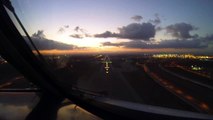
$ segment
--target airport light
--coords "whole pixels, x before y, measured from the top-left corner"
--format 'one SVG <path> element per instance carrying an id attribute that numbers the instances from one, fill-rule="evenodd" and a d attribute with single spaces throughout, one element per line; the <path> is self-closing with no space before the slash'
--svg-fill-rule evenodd
<path id="1" fill-rule="evenodd" d="M 191 69 L 195 71 L 199 71 L 203 69 L 204 68 L 194 65 L 193 66 L 192 64 Z"/>

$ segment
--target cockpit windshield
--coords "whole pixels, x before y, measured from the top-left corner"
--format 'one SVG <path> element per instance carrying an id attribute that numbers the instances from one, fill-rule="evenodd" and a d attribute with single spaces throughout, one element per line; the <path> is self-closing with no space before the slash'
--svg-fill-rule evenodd
<path id="1" fill-rule="evenodd" d="M 163 107 L 208 114 L 213 114 L 213 16 L 213 1 L 209 0 L 136 0 L 41 0 L 11 0 L 13 6 L 18 17 L 22 23 L 37 49 L 43 57 L 58 78 L 58 83 L 64 90 L 69 91 L 75 90 L 90 95 L 119 100 L 136 103 Z M 24 32 L 20 30 L 22 35 L 30 46 L 30 42 Z M 36 49 L 32 47 L 32 51 L 37 55 Z M 19 29 L 18 22 L 14 22 Z"/>

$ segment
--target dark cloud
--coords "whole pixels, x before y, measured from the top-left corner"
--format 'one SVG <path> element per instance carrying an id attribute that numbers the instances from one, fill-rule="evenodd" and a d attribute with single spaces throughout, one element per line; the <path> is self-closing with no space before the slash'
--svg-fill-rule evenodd
<path id="1" fill-rule="evenodd" d="M 45 38 L 45 35 L 43 30 L 39 30 L 33 34 L 32 35 L 33 38 L 37 38 L 40 39 Z"/>
<path id="2" fill-rule="evenodd" d="M 68 35 L 71 37 L 81 39 L 87 37 L 93 37 L 89 34 L 86 33 L 82 34 L 74 34 Z"/>
<path id="3" fill-rule="evenodd" d="M 167 32 L 168 33 L 172 35 L 174 37 L 182 39 L 186 39 L 190 38 L 199 37 L 196 35 L 194 36 L 190 35 L 190 32 L 194 30 L 196 30 L 198 29 L 190 24 L 184 23 L 184 22 L 182 23 L 178 23 L 171 25 L 170 25 L 165 28 Z"/>
<path id="4" fill-rule="evenodd" d="M 85 33 L 84 36 L 87 37 L 92 37 L 92 35 Z"/>
<path id="5" fill-rule="evenodd" d="M 157 32 L 158 31 L 161 31 L 163 28 L 159 26 L 155 28 Z"/>
<path id="6" fill-rule="evenodd" d="M 153 24 L 149 23 L 143 23 L 141 24 L 137 23 L 133 23 L 131 24 L 130 24 L 121 28 L 119 28 L 119 35 L 121 38 L 134 39 L 144 40 L 148 40 L 153 37 L 155 36 L 155 26 Z"/>
<path id="7" fill-rule="evenodd" d="M 73 34 L 69 36 L 71 37 L 81 39 L 85 36 L 82 35 L 80 34 Z"/>
<path id="8" fill-rule="evenodd" d="M 103 46 L 113 46 L 118 47 L 133 48 L 146 48 L 147 46 L 148 45 L 144 42 L 138 41 L 132 41 L 128 42 L 122 42 L 118 43 L 106 42 L 102 43 Z"/>
<path id="9" fill-rule="evenodd" d="M 74 31 L 78 32 L 80 28 L 78 27 L 80 26 L 76 26 L 74 29 Z"/>
<path id="10" fill-rule="evenodd" d="M 59 42 L 52 40 L 47 39 L 43 36 L 46 36 L 44 35 L 44 31 L 42 30 L 38 30 L 38 32 L 33 34 L 31 37 L 31 38 L 33 41 L 33 42 L 39 50 L 49 50 L 53 49 L 64 50 L 68 50 L 77 48 L 77 46 L 67 44 Z M 25 37 L 27 43 L 30 44 L 28 39 L 26 39 L 28 38 L 24 36 L 24 39 Z"/>
<path id="11" fill-rule="evenodd" d="M 76 46 L 63 43 L 52 40 L 46 39 L 45 38 L 41 39 L 36 38 L 32 38 L 33 41 L 36 46 L 39 50 L 49 50 L 53 49 L 64 50 L 71 50 L 77 48 Z"/>
<path id="12" fill-rule="evenodd" d="M 87 33 L 85 29 L 81 28 L 78 26 L 77 25 L 74 29 L 74 31 L 78 34 L 74 34 L 68 35 L 71 37 L 81 39 L 85 37 L 91 37 L 91 35 Z"/>
<path id="13" fill-rule="evenodd" d="M 155 35 L 155 26 L 153 24 L 149 23 L 141 23 L 143 24 L 137 23 L 133 23 L 131 24 L 130 24 L 126 26 L 124 26 L 120 28 L 118 28 L 119 32 L 120 33 L 113 33 L 109 31 L 107 31 L 101 34 L 97 34 L 93 36 L 98 37 L 105 37 L 103 38 L 111 37 L 115 37 L 127 39 L 138 40 L 147 40 L 147 41 L 154 37 Z"/>
<path id="14" fill-rule="evenodd" d="M 69 28 L 69 25 L 64 25 L 64 28 Z"/>
<path id="15" fill-rule="evenodd" d="M 159 14 L 156 13 L 155 15 L 155 19 L 149 21 L 149 22 L 154 24 L 157 25 L 161 23 L 161 18 L 160 20 Z"/>
<path id="16" fill-rule="evenodd" d="M 146 49 L 163 48 L 180 48 L 178 49 L 185 48 L 204 48 L 208 47 L 208 44 L 207 44 L 199 39 L 191 40 L 182 40 L 174 39 L 172 40 L 163 40 L 157 43 L 149 43 L 142 41 L 136 41 L 124 42 L 116 43 L 106 42 L 101 44 L 104 46 L 115 46 L 119 47 L 134 48 L 142 48 L 140 49 L 144 48 Z"/>
<path id="17" fill-rule="evenodd" d="M 84 29 L 79 27 L 80 26 L 76 26 L 74 29 L 75 32 L 80 32 L 85 33 L 85 30 Z"/>
<path id="18" fill-rule="evenodd" d="M 64 33 L 65 31 L 65 29 L 61 27 L 60 27 L 58 31 L 58 33 Z"/>
<path id="19" fill-rule="evenodd" d="M 159 43 L 156 47 L 159 48 L 205 48 L 209 46 L 207 44 L 203 44 L 203 43 L 200 39 L 186 40 L 181 40 L 176 39 L 172 40 L 164 40 Z"/>
<path id="20" fill-rule="evenodd" d="M 175 48 L 179 49 L 192 48 L 192 49 L 195 48 L 200 49 L 211 48 L 213 45 L 213 34 L 202 37 L 196 37 L 189 39 L 178 39 L 162 40 L 158 42 L 154 41 L 156 40 L 148 41 L 139 41 L 141 40 L 136 41 L 132 40 L 128 42 L 123 42 L 117 43 L 105 42 L 101 44 L 104 46 L 114 46 L 118 47 L 133 48 L 143 48 L 147 49 L 164 48 Z"/>
<path id="21" fill-rule="evenodd" d="M 139 15 L 136 15 L 130 18 L 137 22 L 140 22 L 143 18 L 143 17 Z"/>
<path id="22" fill-rule="evenodd" d="M 69 25 L 65 25 L 61 27 L 60 27 L 58 31 L 58 33 L 64 33 L 66 30 L 67 29 L 69 28 Z"/>
<path id="23" fill-rule="evenodd" d="M 106 32 L 99 34 L 93 35 L 96 37 L 104 38 L 113 37 L 119 37 L 119 35 L 115 33 L 109 32 L 111 31 L 106 31 Z"/>
<path id="24" fill-rule="evenodd" d="M 213 34 L 209 35 L 208 35 L 202 38 L 204 41 L 213 41 Z"/>
<path id="25" fill-rule="evenodd" d="M 105 42 L 101 44 L 104 46 L 115 46 L 119 47 L 125 45 L 123 43 L 125 42 L 118 43 L 106 42 Z"/>
<path id="26" fill-rule="evenodd" d="M 144 42 L 138 41 L 132 41 L 128 42 L 122 42 L 118 43 L 106 42 L 102 43 L 103 46 L 114 46 L 119 47 L 134 48 L 144 48 L 144 46 L 146 46 Z"/>

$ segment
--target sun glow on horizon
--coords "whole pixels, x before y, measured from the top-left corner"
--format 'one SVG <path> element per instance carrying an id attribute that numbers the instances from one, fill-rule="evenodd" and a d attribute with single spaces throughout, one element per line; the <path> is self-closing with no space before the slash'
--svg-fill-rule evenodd
<path id="1" fill-rule="evenodd" d="M 61 34 L 49 34 L 51 35 L 47 36 L 47 39 L 53 40 L 59 42 L 71 45 L 74 45 L 78 47 L 82 47 L 97 48 L 101 48 L 103 47 L 102 43 L 107 42 L 117 43 L 122 42 L 126 42 L 131 40 L 124 39 L 112 38 L 97 38 L 90 36 L 92 37 L 76 38 L 70 37 L 69 34 L 65 33 Z"/>
<path id="2" fill-rule="evenodd" d="M 75 55 L 80 54 L 100 54 L 104 53 L 121 54 L 126 53 L 124 54 L 133 53 L 186 53 L 186 50 L 188 53 L 192 52 L 196 52 L 199 50 L 195 49 L 186 49 L 188 50 L 182 49 L 167 48 L 153 49 L 148 49 L 132 48 L 116 47 L 104 47 L 100 48 L 84 48 L 80 49 L 64 50 L 53 49 L 49 50 L 39 50 L 41 54 L 46 55 L 54 55 L 71 54 Z M 36 51 L 32 51 L 35 53 L 36 55 Z"/>

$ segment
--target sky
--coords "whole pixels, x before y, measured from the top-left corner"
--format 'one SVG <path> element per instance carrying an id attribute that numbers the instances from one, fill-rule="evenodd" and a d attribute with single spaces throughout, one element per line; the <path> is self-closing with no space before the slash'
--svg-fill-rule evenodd
<path id="1" fill-rule="evenodd" d="M 130 51 L 138 52 L 149 51 L 160 51 L 164 52 L 173 51 L 186 51 L 184 52 L 198 51 L 202 53 L 212 53 L 213 47 L 213 1 L 211 0 L 35 0 L 11 0 L 17 14 L 27 30 L 34 40 L 35 43 L 40 50 L 51 51 L 52 54 L 55 51 L 63 51 L 63 53 L 69 51 L 75 52 L 86 51 L 94 52 L 111 51 L 123 51 L 121 52 Z"/>

